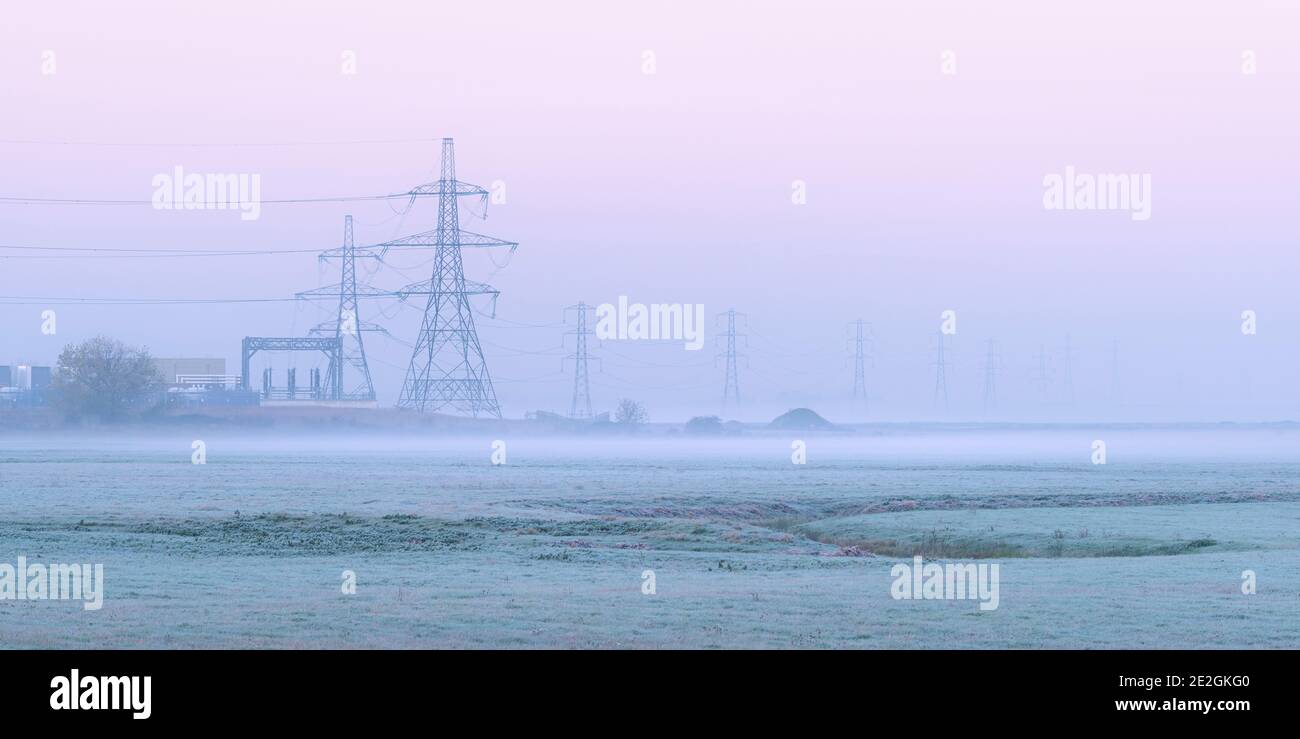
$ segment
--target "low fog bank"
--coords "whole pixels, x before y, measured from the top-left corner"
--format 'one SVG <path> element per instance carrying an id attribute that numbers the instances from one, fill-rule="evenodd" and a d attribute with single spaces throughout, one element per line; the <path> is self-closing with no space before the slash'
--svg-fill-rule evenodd
<path id="1" fill-rule="evenodd" d="M 838 428 L 833 431 L 779 430 L 750 425 L 724 435 L 694 435 L 668 424 L 649 424 L 635 431 L 616 434 L 566 433 L 509 423 L 477 429 L 438 433 L 399 433 L 377 430 L 314 432 L 300 430 L 244 429 L 179 425 L 169 428 L 136 426 L 97 430 L 21 433 L 0 431 L 0 463 L 22 459 L 34 453 L 120 452 L 123 456 L 169 454 L 188 459 L 196 442 L 201 441 L 210 462 L 225 454 L 282 456 L 295 455 L 462 458 L 469 464 L 488 459 L 499 442 L 506 449 L 508 463 L 608 460 L 651 464 L 674 459 L 743 457 L 789 459 L 797 442 L 803 445 L 810 468 L 818 462 L 835 462 L 1038 463 L 1091 464 L 1100 441 L 1104 446 L 1106 464 L 1119 465 L 1133 461 L 1300 461 L 1300 427 L 1264 425 L 1067 426 L 1063 425 L 1015 426 L 983 425 L 885 424 Z"/>

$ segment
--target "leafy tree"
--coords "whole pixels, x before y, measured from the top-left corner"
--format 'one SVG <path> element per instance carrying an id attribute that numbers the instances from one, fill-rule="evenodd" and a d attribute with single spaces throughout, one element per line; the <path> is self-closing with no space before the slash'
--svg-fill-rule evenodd
<path id="1" fill-rule="evenodd" d="M 631 427 L 634 427 L 645 423 L 648 419 L 648 415 L 641 404 L 631 399 L 625 398 L 620 400 L 619 404 L 615 412 L 614 420 L 618 423 Z"/>
<path id="2" fill-rule="evenodd" d="M 95 416 L 105 420 L 115 420 L 150 406 L 156 393 L 164 387 L 164 379 L 156 367 L 147 349 L 128 346 L 119 341 L 102 336 L 65 346 L 59 357 L 57 372 L 52 381 L 53 401 L 66 413 L 73 416 Z"/>

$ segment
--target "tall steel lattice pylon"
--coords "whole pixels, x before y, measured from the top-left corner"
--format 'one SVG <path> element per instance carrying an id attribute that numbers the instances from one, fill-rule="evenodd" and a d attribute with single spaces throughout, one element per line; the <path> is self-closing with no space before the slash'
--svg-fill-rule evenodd
<path id="1" fill-rule="evenodd" d="M 578 304 L 565 308 L 566 313 L 571 310 L 577 312 L 577 327 L 573 330 L 566 332 L 566 336 L 571 335 L 576 337 L 575 351 L 566 358 L 574 360 L 574 379 L 573 394 L 569 414 L 570 419 L 590 419 L 593 415 L 589 389 L 587 336 L 594 334 L 587 327 L 587 313 L 594 309 L 581 300 Z"/>
<path id="2" fill-rule="evenodd" d="M 1110 391 L 1111 402 L 1114 407 L 1120 405 L 1121 393 L 1119 363 L 1119 354 L 1118 339 L 1113 339 L 1110 363 L 1111 374 Z"/>
<path id="3" fill-rule="evenodd" d="M 861 400 L 864 413 L 868 408 L 868 395 L 866 381 L 867 345 L 870 340 L 870 328 L 862 319 L 857 319 L 852 325 L 854 329 L 854 378 L 853 397 L 855 401 Z"/>
<path id="4" fill-rule="evenodd" d="M 1040 343 L 1039 350 L 1037 356 L 1037 366 L 1035 376 L 1036 381 L 1039 387 L 1039 392 L 1040 400 L 1044 405 L 1050 401 L 1048 354 L 1045 345 Z"/>
<path id="5" fill-rule="evenodd" d="M 995 339 L 988 339 L 984 370 L 983 409 L 985 415 L 995 408 L 997 403 L 997 375 L 1001 368 L 1001 350 L 1000 343 Z"/>
<path id="6" fill-rule="evenodd" d="M 345 218 L 343 244 L 340 248 L 324 251 L 319 255 L 320 260 L 338 259 L 341 263 L 339 284 L 297 293 L 297 297 L 305 299 L 338 299 L 337 319 L 320 324 L 309 332 L 315 336 L 332 336 L 339 341 L 340 350 L 337 361 L 331 360 L 326 375 L 333 400 L 374 401 L 376 396 L 366 356 L 362 334 L 366 332 L 388 333 L 381 326 L 361 321 L 358 297 L 391 296 L 391 292 L 364 286 L 358 287 L 356 277 L 356 259 L 379 258 L 370 248 L 355 247 L 352 215 Z"/>
<path id="7" fill-rule="evenodd" d="M 726 317 L 727 323 L 723 334 L 726 341 L 725 355 L 726 371 L 724 384 L 723 403 L 724 411 L 728 406 L 728 402 L 732 401 L 737 408 L 740 404 L 740 399 L 738 375 L 738 358 L 744 355 L 737 354 L 737 338 L 745 335 L 736 333 L 736 317 L 745 315 L 731 309 L 724 313 L 718 314 L 718 318 Z"/>
<path id="8" fill-rule="evenodd" d="M 475 417 L 484 415 L 501 418 L 501 412 L 477 334 L 470 295 L 498 294 L 488 286 L 466 281 L 463 268 L 462 248 L 473 247 L 508 246 L 513 249 L 517 244 L 460 230 L 458 197 L 478 196 L 486 206 L 488 192 L 480 187 L 456 180 L 453 140 L 445 137 L 442 141 L 440 180 L 412 190 L 412 195 L 438 195 L 438 221 L 432 244 L 427 233 L 383 244 L 386 250 L 433 245 L 435 251 L 432 278 L 399 291 L 401 297 L 428 294 L 428 299 L 419 333 L 397 405 L 422 411 L 450 410 Z"/>
<path id="9" fill-rule="evenodd" d="M 938 339 L 937 346 L 935 394 L 934 398 L 936 405 L 942 400 L 943 409 L 946 413 L 949 408 L 949 400 L 947 384 L 947 362 L 945 352 L 945 335 L 941 332 L 937 334 Z"/>
<path id="10" fill-rule="evenodd" d="M 1068 405 L 1073 406 L 1075 402 L 1075 395 L 1073 383 L 1071 367 L 1072 361 L 1072 355 L 1070 335 L 1067 333 L 1065 337 L 1065 344 L 1063 360 L 1063 388 L 1064 400 Z"/>

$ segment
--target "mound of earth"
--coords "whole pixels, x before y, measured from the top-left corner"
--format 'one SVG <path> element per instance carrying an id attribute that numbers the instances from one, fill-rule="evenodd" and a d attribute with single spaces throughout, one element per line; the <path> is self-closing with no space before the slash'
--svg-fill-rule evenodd
<path id="1" fill-rule="evenodd" d="M 785 413 L 775 419 L 769 424 L 769 428 L 789 430 L 834 430 L 835 426 L 810 409 L 806 408 L 796 408 Z"/>

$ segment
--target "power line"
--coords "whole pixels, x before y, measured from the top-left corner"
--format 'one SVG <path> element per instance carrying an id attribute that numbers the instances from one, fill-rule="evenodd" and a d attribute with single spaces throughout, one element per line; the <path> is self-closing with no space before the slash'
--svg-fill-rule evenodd
<path id="1" fill-rule="evenodd" d="M 751 346 L 752 350 L 764 352 L 795 359 L 804 360 L 812 356 L 817 356 L 830 358 L 841 356 L 837 353 L 822 350 L 814 351 L 809 350 L 792 352 L 770 348 L 764 348 L 760 346 Z M 780 341 L 763 335 L 756 332 L 748 328 L 749 335 L 771 344 L 780 345 Z"/>
<path id="2" fill-rule="evenodd" d="M 501 322 L 509 325 L 505 326 L 497 326 L 497 328 L 553 328 L 563 325 L 562 321 L 542 324 L 533 324 L 514 321 L 497 316 L 493 316 L 490 320 Z"/>
<path id="3" fill-rule="evenodd" d="M 679 363 L 659 363 L 642 360 L 622 354 L 609 347 L 602 344 L 601 349 L 604 352 L 636 364 L 641 367 L 660 368 L 683 369 L 708 366 L 712 363 L 708 361 L 703 361 L 683 364 Z"/>
<path id="4" fill-rule="evenodd" d="M 62 247 L 0 244 L 0 250 L 14 250 L 28 252 L 56 252 L 52 254 L 27 254 L 13 255 L 0 253 L 0 259 L 116 259 L 139 258 L 179 258 L 245 256 L 257 256 L 287 254 L 312 253 L 320 251 L 315 249 L 271 249 L 249 250 L 145 249 L 91 247 Z"/>
<path id="5" fill-rule="evenodd" d="M 45 198 L 18 196 L 0 196 L 0 204 L 67 205 L 154 205 L 154 200 L 79 198 Z M 257 205 L 282 204 L 335 203 L 349 202 L 380 201 L 421 197 L 427 193 L 405 192 L 383 195 L 346 196 L 303 198 L 261 199 L 256 200 Z M 177 208 L 174 210 L 185 210 L 185 208 Z"/>
<path id="6" fill-rule="evenodd" d="M 493 377 L 494 382 L 536 382 L 540 381 L 555 382 L 567 381 L 567 373 L 561 372 L 554 372 L 525 378 Z"/>
<path id="7" fill-rule="evenodd" d="M 260 298 L 213 298 L 183 299 L 161 298 L 155 299 L 135 298 L 22 296 L 0 296 L 0 305 L 65 305 L 76 304 L 99 305 L 161 305 L 267 303 L 298 302 L 302 298 L 294 297 Z M 385 298 L 390 296 L 384 295 L 362 295 L 358 298 Z"/>
<path id="8" fill-rule="evenodd" d="M 602 372 L 600 377 L 612 379 L 619 384 L 613 385 L 604 383 L 594 379 L 590 381 L 592 385 L 618 390 L 631 388 L 639 390 L 691 390 L 715 386 L 711 383 L 688 385 L 649 385 L 629 381 L 613 375 L 607 372 Z"/>
<path id="9" fill-rule="evenodd" d="M 512 355 L 555 356 L 560 356 L 556 352 L 564 352 L 564 346 L 552 347 L 537 351 L 516 349 L 480 339 L 482 344 L 504 352 L 508 352 Z"/>
<path id="10" fill-rule="evenodd" d="M 375 145 L 432 143 L 438 140 L 433 138 L 415 138 L 413 139 L 378 139 L 266 142 L 177 142 L 169 143 L 147 142 L 117 142 L 31 139 L 0 139 L 0 145 L 65 146 L 128 148 L 266 148 L 312 146 L 357 145 Z"/>

